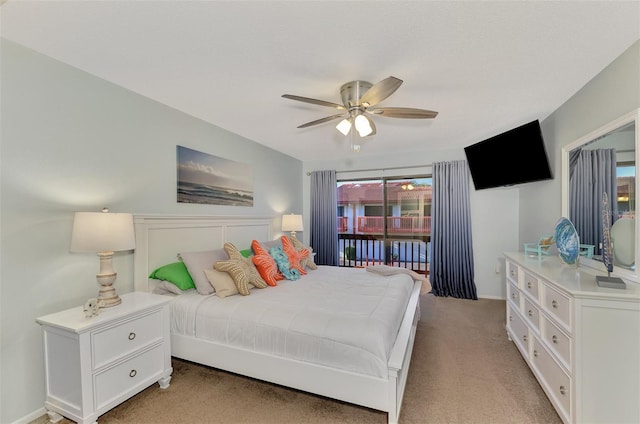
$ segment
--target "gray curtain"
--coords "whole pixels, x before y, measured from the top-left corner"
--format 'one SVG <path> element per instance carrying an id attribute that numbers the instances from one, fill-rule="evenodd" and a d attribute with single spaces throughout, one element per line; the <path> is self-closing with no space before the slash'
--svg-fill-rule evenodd
<path id="1" fill-rule="evenodd" d="M 437 296 L 449 296 L 459 298 L 477 300 L 476 286 L 474 280 L 474 268 L 472 242 L 469 191 L 469 173 L 466 161 L 433 163 L 432 226 L 431 242 L 432 248 L 432 259 L 430 275 L 433 293 Z"/>
<path id="2" fill-rule="evenodd" d="M 310 244 L 316 254 L 315 259 L 315 263 L 319 265 L 328 265 L 335 266 L 339 265 L 338 254 L 337 209 L 337 182 L 335 169 L 325 171 L 316 171 L 311 173 L 310 192 L 310 222 L 311 226 L 310 239 Z"/>
<path id="3" fill-rule="evenodd" d="M 603 192 L 607 193 L 611 210 L 612 221 L 609 226 L 616 220 L 618 213 L 617 206 L 616 149 L 598 149 L 588 150 L 582 149 L 570 153 L 570 185 L 569 216 L 575 227 L 580 237 L 580 243 L 595 246 L 594 253 L 601 255 L 600 243 L 602 243 L 602 202 Z"/>

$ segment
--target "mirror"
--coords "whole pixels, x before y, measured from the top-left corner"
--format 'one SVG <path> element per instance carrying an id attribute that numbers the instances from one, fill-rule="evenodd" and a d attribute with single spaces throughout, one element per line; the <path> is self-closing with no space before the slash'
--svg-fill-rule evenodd
<path id="1" fill-rule="evenodd" d="M 639 257 L 639 247 L 640 230 L 636 224 L 636 208 L 639 183 L 636 177 L 636 166 L 639 156 L 637 147 L 639 138 L 640 108 L 580 138 L 562 148 L 562 213 L 574 223 L 582 244 L 588 245 L 586 251 L 593 245 L 593 255 L 580 257 L 581 264 L 605 271 L 602 261 L 603 236 L 602 231 L 602 191 L 615 193 L 608 196 L 609 207 L 613 224 L 609 229 L 613 246 L 612 254 L 615 273 L 625 278 L 638 282 L 637 266 Z"/>

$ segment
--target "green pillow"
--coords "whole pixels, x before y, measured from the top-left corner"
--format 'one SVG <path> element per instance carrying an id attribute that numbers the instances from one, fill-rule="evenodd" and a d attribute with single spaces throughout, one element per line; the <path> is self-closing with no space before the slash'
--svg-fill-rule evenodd
<path id="1" fill-rule="evenodd" d="M 174 284 L 182 290 L 187 290 L 196 287 L 184 263 L 182 262 L 176 262 L 158 268 L 152 272 L 149 278 L 168 281 Z"/>
<path id="2" fill-rule="evenodd" d="M 246 258 L 250 257 L 252 253 L 252 250 L 250 249 L 245 249 L 240 251 L 241 255 Z"/>

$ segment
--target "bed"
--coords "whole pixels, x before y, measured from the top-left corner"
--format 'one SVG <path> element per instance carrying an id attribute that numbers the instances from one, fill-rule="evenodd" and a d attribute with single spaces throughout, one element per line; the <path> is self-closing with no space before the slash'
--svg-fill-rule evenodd
<path id="1" fill-rule="evenodd" d="M 171 305 L 172 317 L 171 346 L 172 356 L 254 378 L 386 412 L 390 423 L 398 422 L 412 352 L 419 311 L 420 280 L 402 272 L 384 276 L 371 270 L 320 266 L 297 281 L 279 281 L 277 287 L 251 290 L 251 295 L 220 298 L 215 295 L 204 296 L 192 290 L 175 297 Z M 174 261 L 180 252 L 193 252 L 222 247 L 228 242 L 243 248 L 250 246 L 253 240 L 271 241 L 278 238 L 274 230 L 279 218 L 263 217 L 149 216 L 134 216 L 137 243 L 134 258 L 134 283 L 136 291 L 153 291 L 159 282 L 148 277 L 156 268 Z M 296 296 L 301 300 L 293 303 L 280 303 Z M 289 333 L 281 333 L 277 323 L 282 323 Z M 260 323 L 258 329 L 250 323 Z"/>

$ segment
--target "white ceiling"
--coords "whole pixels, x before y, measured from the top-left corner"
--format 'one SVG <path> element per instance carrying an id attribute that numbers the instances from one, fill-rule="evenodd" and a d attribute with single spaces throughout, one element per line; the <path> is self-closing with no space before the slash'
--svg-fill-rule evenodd
<path id="1" fill-rule="evenodd" d="M 280 98 L 286 93 L 341 103 L 339 86 L 356 78 L 374 83 L 392 75 L 405 81 L 402 87 L 379 106 L 412 107 L 440 111 L 435 120 L 411 120 L 374 116 L 378 134 L 364 142 L 360 155 L 460 148 L 534 119 L 544 119 L 640 37 L 640 1 L 192 1 L 47 1 L 7 0 L 1 7 L 1 36 L 206 121 L 305 161 L 351 155 L 348 140 L 334 129 L 336 121 L 300 130 L 297 125 L 336 113 L 334 109 Z"/>

